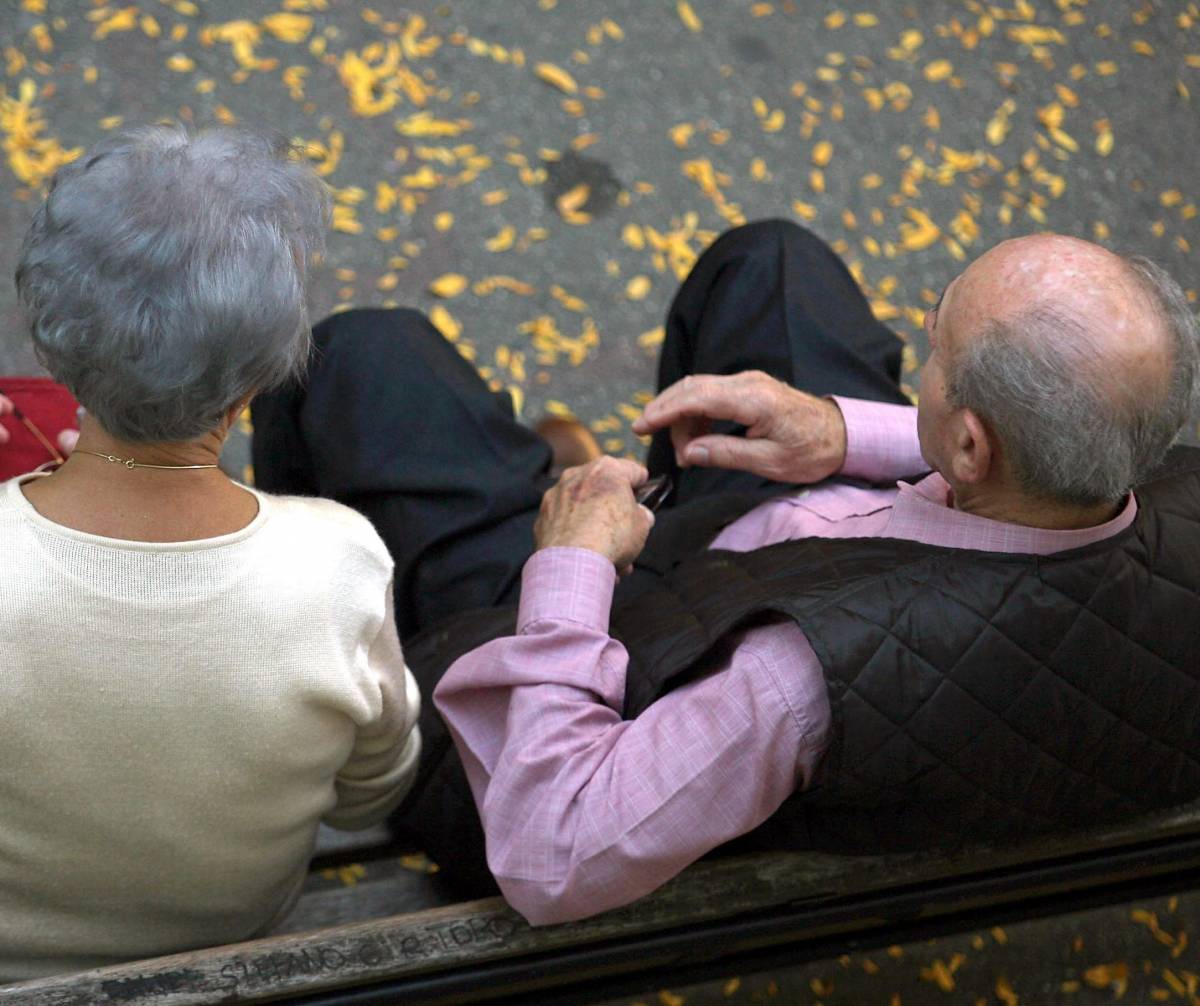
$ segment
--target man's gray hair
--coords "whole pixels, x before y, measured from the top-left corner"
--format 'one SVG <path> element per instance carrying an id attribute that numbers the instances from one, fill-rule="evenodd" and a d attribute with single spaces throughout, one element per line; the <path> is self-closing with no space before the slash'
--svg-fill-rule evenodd
<path id="1" fill-rule="evenodd" d="M 131 442 L 184 441 L 211 431 L 234 404 L 248 394 L 276 386 L 303 368 L 311 342 L 306 303 L 306 278 L 312 258 L 322 249 L 330 204 L 325 186 L 305 164 L 289 156 L 288 142 L 279 136 L 224 129 L 191 136 L 182 127 L 161 125 L 128 130 L 105 140 L 85 156 L 59 170 L 23 244 L 15 279 L 40 361 L 112 435 Z"/>
<path id="2" fill-rule="evenodd" d="M 947 369 L 948 401 L 976 412 L 997 434 L 1018 482 L 1032 497 L 1085 507 L 1114 501 L 1151 474 L 1193 413 L 1200 370 L 1200 326 L 1179 285 L 1160 266 L 1141 256 L 1122 256 L 1128 270 L 1153 307 L 1169 337 L 1173 357 L 1166 392 L 1139 393 L 1135 388 L 1113 394 L 1121 375 L 1100 379 L 1092 340 L 1079 320 L 1044 303 L 1001 321 L 993 321 L 963 348 Z"/>

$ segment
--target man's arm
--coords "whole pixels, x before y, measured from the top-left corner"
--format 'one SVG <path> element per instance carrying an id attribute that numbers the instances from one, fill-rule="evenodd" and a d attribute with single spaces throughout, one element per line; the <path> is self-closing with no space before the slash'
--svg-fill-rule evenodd
<path id="1" fill-rule="evenodd" d="M 708 675 L 666 695 L 633 721 L 621 720 L 628 653 L 606 633 L 616 571 L 609 558 L 583 548 L 553 548 L 535 553 L 524 569 L 517 636 L 494 641 L 458 660 L 433 695 L 461 753 L 486 834 L 489 865 L 508 901 L 535 925 L 582 918 L 627 903 L 655 889 L 707 851 L 758 826 L 797 788 L 807 787 L 826 742 L 830 711 L 820 665 L 802 633 L 790 621 L 746 631 L 715 659 Z"/>
<path id="2" fill-rule="evenodd" d="M 917 437 L 915 408 L 843 398 L 822 398 L 800 391 L 764 373 L 752 371 L 734 375 L 693 375 L 666 389 L 650 402 L 632 428 L 638 435 L 669 428 L 678 463 L 683 467 L 695 465 L 746 470 L 781 483 L 812 484 L 837 473 L 884 481 L 929 470 L 922 459 Z M 746 427 L 745 437 L 711 434 L 714 420 L 730 420 Z"/>

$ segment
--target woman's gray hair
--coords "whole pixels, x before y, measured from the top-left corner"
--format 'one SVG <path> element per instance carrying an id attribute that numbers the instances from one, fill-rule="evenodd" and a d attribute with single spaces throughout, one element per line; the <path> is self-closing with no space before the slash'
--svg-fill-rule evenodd
<path id="1" fill-rule="evenodd" d="M 1043 303 L 1003 321 L 993 321 L 958 353 L 948 369 L 947 392 L 952 405 L 969 408 L 987 422 L 999 438 L 1018 483 L 1033 497 L 1084 507 L 1115 501 L 1152 473 L 1193 413 L 1200 370 L 1200 328 L 1181 288 L 1160 266 L 1140 256 L 1121 256 L 1133 279 L 1152 305 L 1169 337 L 1173 357 L 1167 386 L 1162 393 L 1112 393 L 1120 375 L 1101 375 L 1093 348 L 1095 343 L 1079 320 Z"/>
<path id="2" fill-rule="evenodd" d="M 280 136 L 224 129 L 192 136 L 182 127 L 161 125 L 128 130 L 103 141 L 87 155 L 59 170 L 25 240 L 16 274 L 17 292 L 28 314 L 32 339 L 42 364 L 67 387 L 108 432 L 128 442 L 183 441 L 213 430 L 232 406 L 248 394 L 278 385 L 302 369 L 312 341 L 305 298 L 309 265 L 322 248 L 329 210 L 327 189 L 307 165 L 289 155 L 288 142 Z"/>

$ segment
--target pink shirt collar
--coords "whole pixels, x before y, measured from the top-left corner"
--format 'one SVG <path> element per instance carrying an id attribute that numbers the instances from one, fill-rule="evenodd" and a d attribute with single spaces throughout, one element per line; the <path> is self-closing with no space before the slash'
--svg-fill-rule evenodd
<path id="1" fill-rule="evenodd" d="M 915 484 L 898 482 L 898 493 L 884 535 L 946 547 L 1044 555 L 1079 547 L 1109 538 L 1127 528 L 1137 516 L 1137 504 L 1132 492 L 1119 514 L 1102 525 L 1078 530 L 1052 530 L 1007 523 L 956 510 L 950 504 L 950 487 L 938 473 L 932 473 Z"/>

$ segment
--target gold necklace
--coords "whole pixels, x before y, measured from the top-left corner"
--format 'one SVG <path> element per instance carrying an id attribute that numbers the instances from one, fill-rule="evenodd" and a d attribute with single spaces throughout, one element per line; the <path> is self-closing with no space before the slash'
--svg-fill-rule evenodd
<path id="1" fill-rule="evenodd" d="M 136 462 L 133 458 L 123 458 L 116 456 L 83 449 L 76 448 L 74 452 L 94 456 L 110 462 L 124 465 L 127 469 L 142 468 L 166 470 L 189 470 L 218 468 L 218 464 L 194 465 L 159 465 Z"/>

